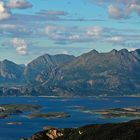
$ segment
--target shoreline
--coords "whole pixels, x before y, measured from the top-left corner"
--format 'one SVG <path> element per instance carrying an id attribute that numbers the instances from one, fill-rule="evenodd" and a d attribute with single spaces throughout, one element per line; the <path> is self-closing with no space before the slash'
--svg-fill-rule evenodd
<path id="1" fill-rule="evenodd" d="M 13 98 L 17 97 L 22 98 L 28 98 L 26 97 L 30 98 L 34 97 L 45 98 L 128 98 L 126 97 L 131 98 L 140 98 L 140 96 L 129 96 L 125 95 L 127 96 L 0 96 L 0 98 Z"/>

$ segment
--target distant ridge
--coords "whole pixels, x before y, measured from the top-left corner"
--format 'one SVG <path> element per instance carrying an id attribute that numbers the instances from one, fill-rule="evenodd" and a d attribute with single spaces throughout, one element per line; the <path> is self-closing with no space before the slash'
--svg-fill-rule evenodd
<path id="1" fill-rule="evenodd" d="M 47 54 L 40 56 L 32 61 L 26 66 L 16 64 L 8 60 L 0 61 L 0 95 L 6 96 L 10 95 L 31 95 L 35 96 L 44 95 L 72 96 L 99 96 L 97 95 L 103 96 L 107 95 L 112 96 L 137 95 L 140 95 L 140 49 L 135 50 L 130 52 L 126 49 L 123 49 L 118 51 L 114 49 L 107 53 L 100 53 L 95 50 L 83 54 L 77 57 L 70 55 L 58 54 L 60 55 L 51 55 Z"/>

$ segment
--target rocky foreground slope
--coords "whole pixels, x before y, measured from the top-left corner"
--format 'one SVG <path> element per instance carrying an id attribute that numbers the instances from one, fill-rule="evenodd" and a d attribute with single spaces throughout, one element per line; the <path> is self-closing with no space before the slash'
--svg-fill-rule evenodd
<path id="1" fill-rule="evenodd" d="M 20 96 L 31 95 L 35 96 L 42 95 L 46 95 L 73 96 L 77 95 L 80 96 L 91 95 L 89 96 L 98 95 L 120 96 L 127 95 L 140 95 L 140 49 L 130 52 L 125 49 L 119 51 L 113 50 L 107 53 L 100 53 L 95 50 L 93 50 L 78 57 L 73 57 L 75 56 L 61 54 L 52 56 L 47 54 L 39 57 L 31 62 L 25 67 L 16 64 L 7 60 L 0 62 L 0 95 L 2 96 L 15 95 Z"/>
<path id="2" fill-rule="evenodd" d="M 134 120 L 136 121 L 131 121 L 126 123 L 110 124 L 88 125 L 83 127 L 75 128 L 55 129 L 57 128 L 46 128 L 46 129 L 35 134 L 30 138 L 23 138 L 20 140 L 140 140 L 140 120 Z"/>

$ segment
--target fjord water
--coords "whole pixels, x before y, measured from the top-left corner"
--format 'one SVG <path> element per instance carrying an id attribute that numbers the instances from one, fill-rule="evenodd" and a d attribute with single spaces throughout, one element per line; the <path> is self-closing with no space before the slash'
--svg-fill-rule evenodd
<path id="1" fill-rule="evenodd" d="M 41 130 L 45 126 L 52 126 L 61 128 L 70 127 L 76 127 L 88 124 L 92 124 L 114 122 L 122 122 L 127 121 L 133 119 L 137 119 L 135 118 L 119 118 L 109 119 L 102 118 L 97 115 L 92 115 L 81 111 L 76 109 L 75 107 L 79 107 L 80 106 L 85 107 L 89 109 L 103 109 L 107 108 L 126 107 L 140 107 L 140 98 L 136 97 L 106 97 L 98 98 L 94 97 L 68 98 L 59 98 L 39 97 L 1 97 L 0 100 L 0 104 L 32 104 L 41 105 L 42 107 L 39 111 L 43 113 L 50 112 L 66 112 L 70 114 L 72 116 L 69 118 L 49 119 L 38 118 L 30 119 L 26 117 L 27 113 L 19 115 L 16 115 L 6 119 L 0 119 L 0 140 L 18 140 L 22 137 L 28 137 L 32 135 L 34 133 Z M 20 125 L 10 125 L 6 124 L 9 122 L 21 122 L 24 124 Z"/>

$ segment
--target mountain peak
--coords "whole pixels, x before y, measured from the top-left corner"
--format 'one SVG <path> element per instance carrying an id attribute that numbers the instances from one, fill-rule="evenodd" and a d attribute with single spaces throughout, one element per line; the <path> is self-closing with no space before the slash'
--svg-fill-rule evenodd
<path id="1" fill-rule="evenodd" d="M 134 56 L 140 61 L 140 49 L 135 49 L 137 50 L 131 51 L 131 54 Z"/>
<path id="2" fill-rule="evenodd" d="M 8 65 L 17 65 L 17 64 L 9 60 L 5 59 L 2 61 L 1 60 L 1 64 Z"/>
<path id="3" fill-rule="evenodd" d="M 115 49 L 114 49 L 109 52 L 114 55 L 118 52 L 116 49 Z"/>
<path id="4" fill-rule="evenodd" d="M 94 49 L 89 52 L 95 54 L 96 54 L 100 53 L 96 50 Z"/>
<path id="5" fill-rule="evenodd" d="M 8 62 L 12 63 L 14 63 L 6 59 L 5 59 L 1 62 L 6 63 L 10 63 Z"/>
<path id="6" fill-rule="evenodd" d="M 135 51 L 132 51 L 137 53 L 140 54 L 140 49 L 136 49 Z"/>
<path id="7" fill-rule="evenodd" d="M 124 54 L 128 54 L 130 52 L 126 49 L 122 49 L 118 51 L 119 53 Z"/>
<path id="8" fill-rule="evenodd" d="M 91 50 L 82 54 L 82 55 L 89 54 L 96 54 L 100 53 L 96 50 L 95 49 Z"/>

